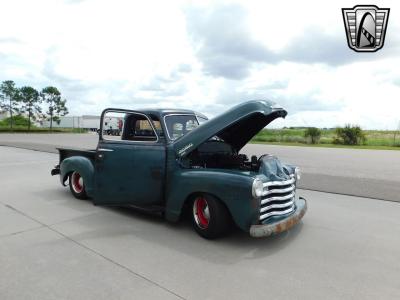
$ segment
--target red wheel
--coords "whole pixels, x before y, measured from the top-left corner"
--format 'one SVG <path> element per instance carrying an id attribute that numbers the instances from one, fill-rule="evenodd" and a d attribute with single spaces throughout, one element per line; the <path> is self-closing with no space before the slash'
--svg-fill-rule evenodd
<path id="1" fill-rule="evenodd" d="M 73 172 L 71 176 L 71 181 L 73 190 L 78 194 L 82 192 L 84 188 L 83 183 L 83 179 L 79 173 L 77 172 Z"/>
<path id="2" fill-rule="evenodd" d="M 205 194 L 203 195 L 199 195 L 195 197 L 192 203 L 192 220 L 194 228 L 198 234 L 205 238 L 209 239 L 213 239 L 225 235 L 229 231 L 231 223 L 231 218 L 229 213 L 227 209 L 223 203 L 219 200 L 211 195 Z"/>
<path id="3" fill-rule="evenodd" d="M 76 198 L 81 199 L 87 199 L 87 195 L 85 189 L 84 181 L 82 176 L 76 171 L 75 171 L 70 175 L 69 180 L 70 189 L 72 193 Z"/>
<path id="4" fill-rule="evenodd" d="M 196 224 L 200 227 L 204 229 L 208 228 L 209 224 L 210 215 L 207 200 L 203 197 L 198 197 L 197 199 L 196 197 L 193 207 L 193 213 L 195 220 Z"/>

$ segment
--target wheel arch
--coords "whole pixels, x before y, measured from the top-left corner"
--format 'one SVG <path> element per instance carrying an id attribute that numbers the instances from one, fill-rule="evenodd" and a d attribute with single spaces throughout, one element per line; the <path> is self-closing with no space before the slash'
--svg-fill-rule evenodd
<path id="1" fill-rule="evenodd" d="M 91 160 L 85 157 L 79 156 L 74 156 L 65 159 L 61 162 L 60 167 L 60 178 L 61 184 L 65 186 L 65 182 L 70 174 L 75 171 L 79 173 L 82 177 L 84 181 L 85 185 L 85 189 L 88 196 L 93 196 L 94 186 L 94 166 Z"/>
<path id="2" fill-rule="evenodd" d="M 193 192 L 187 196 L 183 203 L 181 215 L 185 212 L 186 208 L 191 208 L 192 203 L 196 198 L 198 196 L 202 195 L 206 195 L 211 196 L 218 200 L 221 204 L 225 206 L 225 207 L 229 213 L 230 216 L 233 220 L 232 215 L 232 214 L 229 208 L 229 207 L 221 198 L 214 194 L 209 192 L 195 191 L 197 192 Z"/>
<path id="3" fill-rule="evenodd" d="M 168 184 L 169 188 L 166 194 L 166 203 L 165 218 L 169 221 L 175 222 L 179 220 L 187 205 L 197 194 L 208 194 L 218 199 L 227 209 L 233 221 L 237 226 L 246 231 L 249 229 L 251 224 L 255 222 L 257 210 L 257 204 L 252 197 L 251 190 L 252 179 L 239 174 L 231 174 L 223 171 L 209 170 L 189 170 L 176 173 Z"/>

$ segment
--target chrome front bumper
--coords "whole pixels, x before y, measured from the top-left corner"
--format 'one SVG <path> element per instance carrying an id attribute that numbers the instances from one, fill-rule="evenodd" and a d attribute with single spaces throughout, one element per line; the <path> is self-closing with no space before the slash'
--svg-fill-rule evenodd
<path id="1" fill-rule="evenodd" d="M 295 200 L 295 212 L 288 216 L 288 217 L 281 220 L 273 223 L 267 224 L 252 225 L 249 232 L 252 237 L 260 237 L 271 236 L 269 235 L 280 233 L 288 230 L 299 222 L 307 211 L 307 203 L 305 199 L 301 197 Z"/>

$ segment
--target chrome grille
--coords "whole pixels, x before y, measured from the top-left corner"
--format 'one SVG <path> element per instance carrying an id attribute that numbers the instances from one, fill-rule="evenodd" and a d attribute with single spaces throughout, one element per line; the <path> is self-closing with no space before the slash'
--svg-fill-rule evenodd
<path id="1" fill-rule="evenodd" d="M 264 192 L 261 198 L 260 213 L 260 220 L 264 220 L 270 217 L 274 216 L 278 216 L 288 214 L 294 210 L 294 203 L 296 187 L 296 181 L 294 175 L 290 175 L 290 179 L 283 181 L 274 181 L 268 182 L 263 184 L 264 188 Z"/>

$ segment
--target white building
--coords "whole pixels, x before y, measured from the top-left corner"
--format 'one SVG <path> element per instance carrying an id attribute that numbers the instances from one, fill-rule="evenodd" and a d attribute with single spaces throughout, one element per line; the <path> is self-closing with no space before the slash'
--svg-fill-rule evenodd
<path id="1" fill-rule="evenodd" d="M 0 111 L 0 121 L 8 117 L 9 115 L 7 111 Z"/>
<path id="2" fill-rule="evenodd" d="M 59 123 L 53 121 L 53 128 L 78 128 L 90 130 L 95 131 L 100 128 L 100 116 L 86 115 L 82 115 L 84 116 L 68 116 L 60 117 L 60 123 L 58 124 Z M 41 127 L 50 127 L 50 121 L 46 121 L 48 120 L 42 122 Z"/>

